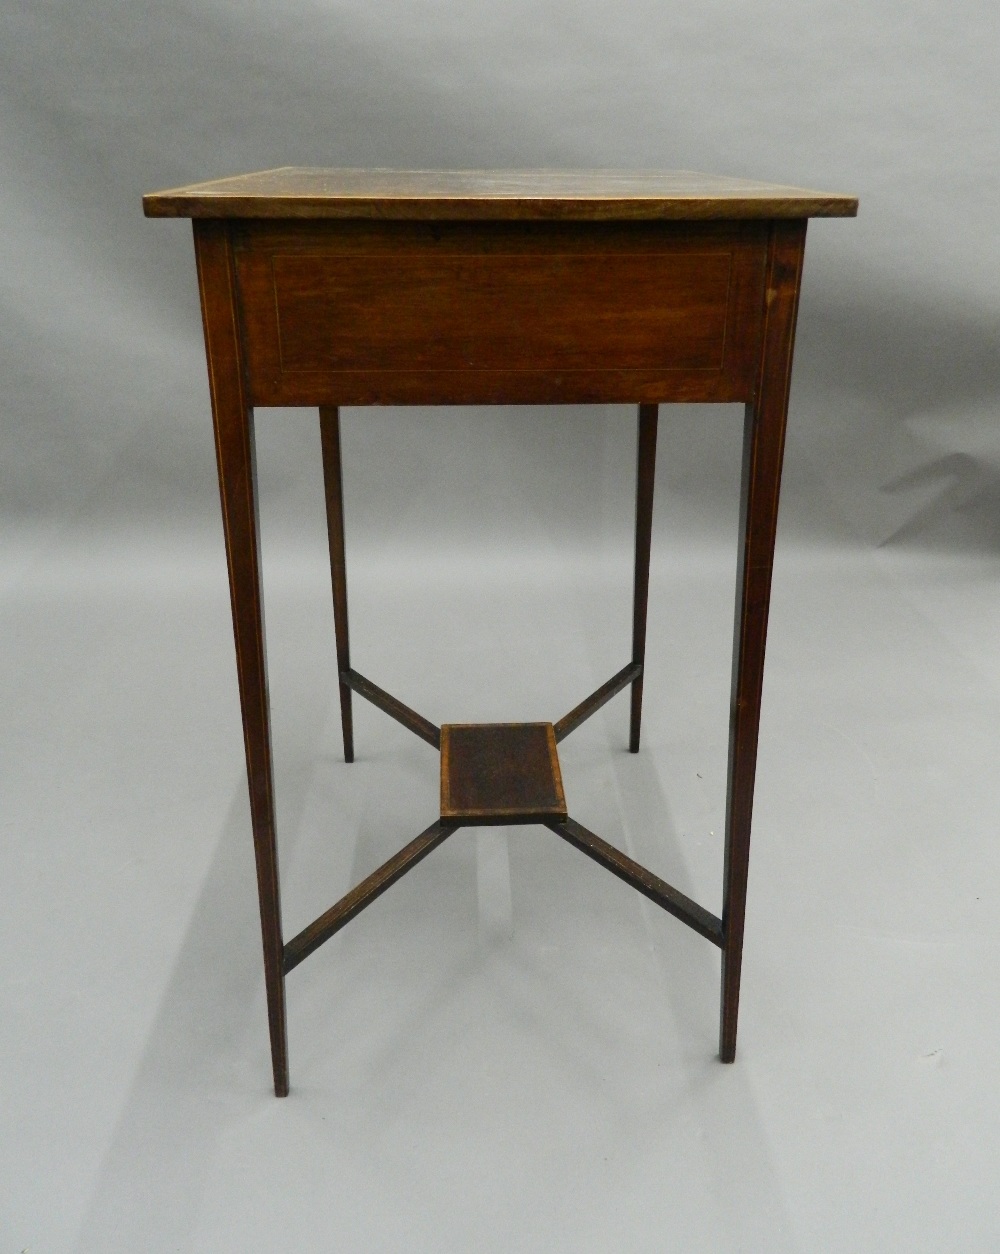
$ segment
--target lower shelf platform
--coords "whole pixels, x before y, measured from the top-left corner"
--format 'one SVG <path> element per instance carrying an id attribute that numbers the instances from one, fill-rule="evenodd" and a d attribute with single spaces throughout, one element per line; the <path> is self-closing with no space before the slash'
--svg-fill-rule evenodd
<path id="1" fill-rule="evenodd" d="M 286 975 L 460 827 L 489 825 L 542 824 L 718 947 L 724 947 L 726 935 L 723 921 L 568 816 L 556 744 L 630 683 L 641 678 L 641 664 L 630 663 L 555 724 L 546 722 L 514 723 L 446 724 L 439 728 L 354 670 L 341 671 L 341 681 L 441 751 L 441 817 L 283 947 L 282 968 Z"/>
<path id="2" fill-rule="evenodd" d="M 444 724 L 441 728 L 441 822 L 465 825 L 496 825 L 542 823 L 566 819 L 567 813 L 553 723 L 527 723 Z"/>

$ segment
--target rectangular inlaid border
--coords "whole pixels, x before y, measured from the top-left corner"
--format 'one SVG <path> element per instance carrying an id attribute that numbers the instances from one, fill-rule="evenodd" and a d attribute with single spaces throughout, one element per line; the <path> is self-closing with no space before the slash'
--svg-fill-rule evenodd
<path id="1" fill-rule="evenodd" d="M 233 228 L 250 393 L 256 405 L 619 403 L 674 401 L 746 401 L 751 395 L 763 312 L 767 225 L 755 222 L 689 223 L 488 223 L 252 222 Z M 578 351 L 573 368 L 545 359 L 535 369 L 522 358 L 516 370 L 506 361 L 485 369 L 469 365 L 457 347 L 452 359 L 434 358 L 429 368 L 395 368 L 386 354 L 363 368 L 309 370 L 287 369 L 282 360 L 281 331 L 274 276 L 275 259 L 325 255 L 384 266 L 390 257 L 421 258 L 432 269 L 435 257 L 538 257 L 550 266 L 573 254 L 599 256 L 608 267 L 607 290 L 629 287 L 615 271 L 616 258 L 622 258 L 622 271 L 634 266 L 637 253 L 686 256 L 729 253 L 730 279 L 721 354 L 707 367 L 617 368 L 612 349 L 605 349 L 602 368 L 580 365 L 588 355 Z M 669 342 L 672 324 L 689 309 L 692 317 L 698 316 L 696 283 L 684 305 L 664 310 L 664 339 Z M 392 342 L 391 310 L 385 323 L 373 328 L 373 338 L 384 345 Z M 623 342 L 619 326 L 607 328 L 607 345 Z M 600 350 L 599 320 L 595 320 L 591 343 Z M 422 335 L 433 338 L 432 316 L 421 327 Z M 447 310 L 447 321 L 454 323 L 454 309 Z M 310 324 L 301 333 L 316 335 Z"/>

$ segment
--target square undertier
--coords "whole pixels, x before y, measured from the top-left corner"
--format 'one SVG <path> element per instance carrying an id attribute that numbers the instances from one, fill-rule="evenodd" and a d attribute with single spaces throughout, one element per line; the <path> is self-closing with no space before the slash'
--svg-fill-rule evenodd
<path id="1" fill-rule="evenodd" d="M 549 723 L 489 723 L 481 724 L 446 724 L 441 727 L 441 820 L 466 825 L 501 825 L 534 823 L 566 819 L 567 813 L 553 725 Z"/>

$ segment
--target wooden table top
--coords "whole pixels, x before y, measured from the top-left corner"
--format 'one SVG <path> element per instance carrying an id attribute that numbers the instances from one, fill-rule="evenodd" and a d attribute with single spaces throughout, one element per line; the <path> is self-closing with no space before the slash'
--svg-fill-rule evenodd
<path id="1" fill-rule="evenodd" d="M 142 203 L 148 217 L 446 220 L 570 220 L 585 221 L 757 219 L 855 216 L 858 204 L 857 197 L 688 171 L 542 170 L 456 170 L 452 171 L 281 167 L 147 194 Z"/>

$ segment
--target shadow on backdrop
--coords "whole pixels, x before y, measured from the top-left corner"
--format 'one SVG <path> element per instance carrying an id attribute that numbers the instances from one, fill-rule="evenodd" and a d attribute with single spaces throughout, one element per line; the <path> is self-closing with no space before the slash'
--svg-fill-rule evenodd
<path id="1" fill-rule="evenodd" d="M 859 292 L 856 304 L 805 303 L 800 319 L 790 438 L 806 454 L 821 477 L 848 494 L 853 524 L 869 543 L 943 553 L 993 555 L 1000 549 L 1000 323 L 995 314 L 921 290 L 887 292 L 874 289 Z"/>

